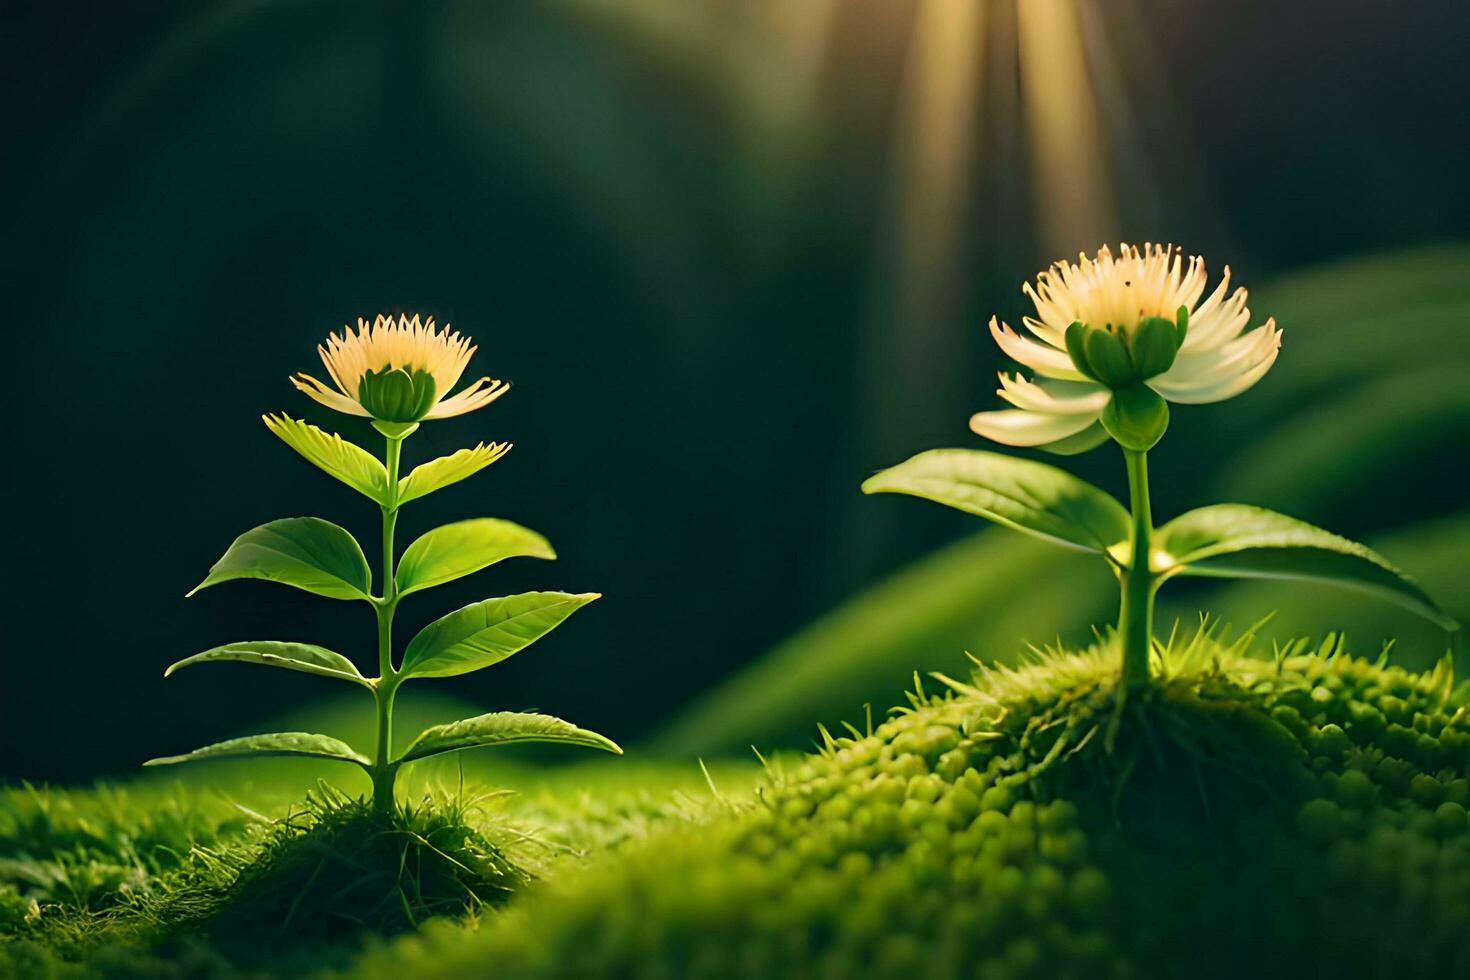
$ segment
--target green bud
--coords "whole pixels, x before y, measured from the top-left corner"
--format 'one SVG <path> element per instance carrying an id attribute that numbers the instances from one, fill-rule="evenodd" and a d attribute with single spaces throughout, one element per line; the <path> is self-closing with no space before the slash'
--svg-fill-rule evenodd
<path id="1" fill-rule="evenodd" d="M 435 404 L 436 384 L 432 375 L 422 370 L 408 371 L 402 368 L 391 368 L 379 373 L 369 370 L 364 373 L 359 384 L 358 401 L 375 419 L 387 422 L 411 423 L 421 420 Z"/>
<path id="2" fill-rule="evenodd" d="M 1126 336 L 1137 379 L 1144 380 L 1163 373 L 1172 365 L 1178 352 L 1180 341 L 1179 333 L 1174 323 L 1161 317 L 1144 317 Z"/>
<path id="3" fill-rule="evenodd" d="M 1143 317 L 1137 324 L 1124 327 L 1095 327 L 1075 321 L 1064 334 L 1066 347 L 1075 367 L 1087 377 L 1114 389 L 1124 388 L 1163 373 L 1173 364 L 1187 331 L 1187 311 L 1181 309 L 1175 321 L 1156 316 Z"/>
<path id="4" fill-rule="evenodd" d="M 1161 439 L 1169 423 L 1169 411 L 1167 403 L 1162 397 L 1141 382 L 1124 388 L 1115 389 L 1101 416 L 1102 425 L 1123 448 L 1137 452 L 1147 451 Z"/>
<path id="5" fill-rule="evenodd" d="M 1097 381 L 1101 380 L 1094 372 L 1088 361 L 1084 347 L 1085 338 L 1088 332 L 1088 328 L 1080 322 L 1073 322 L 1065 332 L 1064 337 L 1066 347 L 1075 367 L 1088 378 Z"/>
<path id="6" fill-rule="evenodd" d="M 1083 347 L 1088 363 L 1097 379 L 1110 387 L 1120 387 L 1132 383 L 1138 377 L 1123 342 L 1118 335 L 1106 330 L 1084 328 Z"/>

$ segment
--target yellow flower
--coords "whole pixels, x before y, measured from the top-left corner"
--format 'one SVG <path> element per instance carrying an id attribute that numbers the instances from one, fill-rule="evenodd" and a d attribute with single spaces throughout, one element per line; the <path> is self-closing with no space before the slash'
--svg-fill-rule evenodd
<path id="1" fill-rule="evenodd" d="M 1015 408 L 975 414 L 970 427 L 981 436 L 1015 446 L 1052 446 L 1074 450 L 1101 442 L 1110 404 L 1132 412 L 1141 399 L 1157 402 L 1202 403 L 1224 400 L 1248 389 L 1268 371 L 1278 354 L 1281 335 L 1273 319 L 1247 332 L 1250 316 L 1243 287 L 1227 295 L 1231 275 L 1227 266 L 1217 287 L 1202 301 L 1207 278 L 1203 259 L 1194 256 L 1185 263 L 1179 248 L 1147 244 L 1141 249 L 1123 243 L 1116 258 L 1105 245 L 1093 259 L 1082 254 L 1076 263 L 1058 262 L 1022 288 L 1036 307 L 1036 316 L 1023 318 L 1029 337 L 992 318 L 989 329 L 1002 351 L 1037 374 L 1035 381 L 1001 373 L 998 394 Z"/>
<path id="2" fill-rule="evenodd" d="M 437 332 L 432 318 L 402 315 L 396 320 L 379 315 L 370 326 L 359 317 L 356 332 L 345 326 L 341 336 L 332 333 L 318 351 L 337 390 L 301 372 L 290 380 L 300 390 L 323 405 L 344 413 L 398 424 L 456 416 L 484 407 L 508 390 L 510 384 L 485 377 L 478 380 L 451 397 L 445 397 L 460 378 L 476 349 L 469 340 L 447 329 Z"/>

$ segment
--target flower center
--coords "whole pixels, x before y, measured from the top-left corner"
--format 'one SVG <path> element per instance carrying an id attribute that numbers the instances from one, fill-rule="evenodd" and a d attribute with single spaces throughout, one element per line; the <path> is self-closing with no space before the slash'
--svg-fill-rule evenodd
<path id="1" fill-rule="evenodd" d="M 374 418 L 383 421 L 404 423 L 415 422 L 423 418 L 435 403 L 436 383 L 432 375 L 425 370 L 387 367 L 382 372 L 366 371 L 359 382 L 358 401 Z"/>
<path id="2" fill-rule="evenodd" d="M 1181 305 L 1173 322 L 1161 316 L 1143 316 L 1134 325 L 1116 325 L 1109 323 L 1098 328 L 1078 321 L 1069 326 L 1065 335 L 1066 347 L 1076 369 L 1089 378 L 1114 389 L 1126 387 L 1163 373 L 1172 365 L 1185 338 L 1188 326 L 1188 309 Z"/>

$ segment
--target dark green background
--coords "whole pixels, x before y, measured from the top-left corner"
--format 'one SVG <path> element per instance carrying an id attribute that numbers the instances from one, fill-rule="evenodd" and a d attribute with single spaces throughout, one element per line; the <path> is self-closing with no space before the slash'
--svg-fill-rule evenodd
<path id="1" fill-rule="evenodd" d="M 404 540 L 438 522 L 486 513 L 544 531 L 563 556 L 556 564 L 514 563 L 408 601 L 400 618 L 406 632 L 464 601 L 532 587 L 603 591 L 607 596 L 530 653 L 446 688 L 497 708 L 545 708 L 628 742 L 860 585 L 972 525 L 939 511 L 858 497 L 862 477 L 925 446 L 973 444 L 964 420 L 990 403 L 997 354 L 980 328 L 990 313 L 1020 317 L 1019 284 L 1056 255 L 1030 229 L 1019 137 L 988 118 L 961 244 L 969 274 L 942 349 L 889 373 L 871 339 L 906 327 L 903 311 L 882 307 L 893 123 L 913 5 L 901 2 L 840 5 L 823 38 L 811 106 L 792 144 L 763 137 L 728 70 L 779 75 L 744 22 L 758 5 L 702 7 L 703 35 L 669 39 L 652 4 L 540 3 L 360 3 L 39 4 L 7 10 L 3 201 L 8 475 L 0 723 L 6 777 L 76 780 L 250 728 L 321 693 L 317 679 L 227 667 L 162 681 L 163 666 L 229 639 L 290 638 L 321 642 L 369 662 L 367 609 L 252 582 L 183 598 L 237 532 L 275 517 L 317 513 L 375 542 L 376 516 L 365 501 L 304 465 L 259 424 L 261 412 L 285 410 L 367 442 L 367 427 L 331 417 L 285 383 L 293 370 L 319 371 L 314 345 L 351 317 L 404 309 L 430 313 L 477 338 L 476 369 L 516 384 L 491 410 L 426 427 L 408 445 L 413 461 L 492 437 L 517 443 L 507 460 L 404 515 Z M 1267 2 L 1189 5 L 1136 2 L 1168 89 L 1171 126 L 1139 125 L 1148 195 L 1120 198 L 1117 237 L 1179 241 L 1251 283 L 1334 257 L 1470 236 L 1464 47 L 1470 20 L 1462 4 Z M 1463 499 L 1464 457 L 1427 461 L 1422 493 L 1395 483 L 1332 518 L 1337 529 L 1366 535 L 1383 525 L 1379 504 L 1446 512 Z M 1164 444 L 1156 494 L 1188 496 L 1195 445 Z M 1117 488 L 1116 459 L 1098 452 L 1078 462 L 1083 474 Z"/>

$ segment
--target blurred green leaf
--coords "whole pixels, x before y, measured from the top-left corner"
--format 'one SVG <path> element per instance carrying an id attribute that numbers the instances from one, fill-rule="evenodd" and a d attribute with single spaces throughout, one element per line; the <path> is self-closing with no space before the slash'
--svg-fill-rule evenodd
<path id="1" fill-rule="evenodd" d="M 304 421 L 292 419 L 283 414 L 262 416 L 266 426 L 284 442 L 317 467 L 381 505 L 389 505 L 388 475 L 383 463 L 363 449 L 335 434 L 330 434 Z"/>
<path id="2" fill-rule="evenodd" d="M 1163 573 L 1219 577 L 1287 579 L 1324 581 L 1377 594 L 1427 617 L 1450 631 L 1460 625 L 1446 615 L 1418 585 L 1368 547 L 1280 513 L 1241 504 L 1220 504 L 1189 511 L 1159 529 L 1155 546 L 1168 557 L 1155 556 L 1155 562 L 1166 562 Z"/>
<path id="3" fill-rule="evenodd" d="M 404 595 L 465 576 L 507 558 L 520 556 L 554 559 L 556 554 L 544 537 L 510 521 L 490 518 L 477 518 L 458 522 L 436 528 L 422 535 L 408 547 L 399 561 L 396 578 L 400 594 Z"/>
<path id="4" fill-rule="evenodd" d="M 471 476 L 500 458 L 512 448 L 509 443 L 481 444 L 473 448 L 460 450 L 450 455 L 438 458 L 415 467 L 410 473 L 399 481 L 397 499 L 399 505 L 426 495 Z"/>
<path id="5" fill-rule="evenodd" d="M 1395 312 L 1417 304 L 1449 302 L 1470 298 L 1470 283 L 1464 274 L 1470 265 L 1470 245 L 1450 244 L 1405 249 L 1344 259 L 1292 272 L 1254 291 L 1251 305 L 1271 315 L 1285 309 L 1294 321 L 1329 325 L 1360 316 Z"/>
<path id="6" fill-rule="evenodd" d="M 367 768 L 370 764 L 369 760 L 341 741 L 324 735 L 296 732 L 288 732 L 248 736 L 222 741 L 185 754 L 148 760 L 144 766 L 158 766 L 216 759 L 226 759 L 250 756 L 292 756 L 334 760 L 354 763 Z"/>
<path id="7" fill-rule="evenodd" d="M 1355 387 L 1337 397 L 1324 400 L 1295 415 L 1275 422 L 1247 445 L 1224 472 L 1218 493 L 1228 499 L 1267 501 L 1295 512 L 1316 514 L 1403 462 L 1413 462 L 1436 445 L 1463 446 L 1470 435 L 1470 387 L 1464 366 L 1435 359 L 1426 364 Z"/>
<path id="8" fill-rule="evenodd" d="M 218 646 L 176 662 L 166 669 L 165 677 L 184 667 L 198 663 L 219 662 L 241 662 L 279 667 L 349 681 L 370 687 L 354 664 L 344 656 L 322 647 L 308 644 L 284 641 L 243 641 L 237 643 Z"/>
<path id="9" fill-rule="evenodd" d="M 864 493 L 903 493 L 938 502 L 1040 538 L 1082 550 L 1106 554 L 1111 547 L 1129 539 L 1129 519 L 1126 510 L 1108 494 L 1057 467 L 982 450 L 942 449 L 923 452 L 902 463 L 873 475 L 861 485 Z"/>
<path id="10" fill-rule="evenodd" d="M 528 646 L 556 627 L 579 608 L 600 597 L 598 593 L 572 594 L 557 592 L 533 592 L 485 600 L 462 608 L 429 624 L 410 641 L 404 657 L 402 672 L 405 677 L 449 677 L 471 672 L 498 663 Z"/>
<path id="11" fill-rule="evenodd" d="M 409 762 L 444 753 L 466 749 L 524 742 L 553 742 L 586 746 L 622 755 L 622 749 L 605 737 L 549 715 L 535 713 L 495 712 L 426 729 L 412 742 L 397 762 Z"/>
<path id="12" fill-rule="evenodd" d="M 187 595 L 223 582 L 238 579 L 258 579 L 283 583 L 329 598 L 344 599 L 368 599 L 371 586 L 371 573 L 361 548 L 346 530 L 320 518 L 303 517 L 276 520 L 257 527 L 238 537 L 201 583 Z"/>
<path id="13" fill-rule="evenodd" d="M 1103 622 L 1116 613 L 1119 592 L 1113 574 L 1093 558 L 1057 550 L 1034 540 L 993 528 L 952 543 L 850 598 L 681 711 L 654 742 L 661 751 L 686 755 L 747 749 L 753 740 L 762 745 L 800 745 L 812 734 L 817 719 L 859 721 L 866 701 L 882 712 L 912 680 L 915 669 L 965 673 L 968 651 L 987 662 L 1015 663 L 1030 643 L 1086 640 L 1092 623 Z"/>

